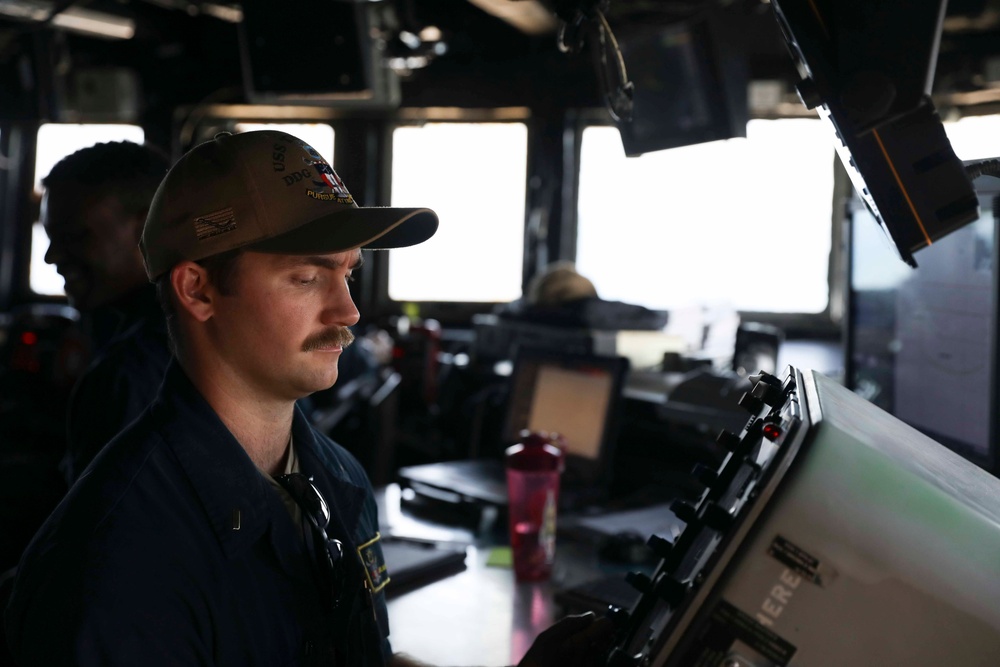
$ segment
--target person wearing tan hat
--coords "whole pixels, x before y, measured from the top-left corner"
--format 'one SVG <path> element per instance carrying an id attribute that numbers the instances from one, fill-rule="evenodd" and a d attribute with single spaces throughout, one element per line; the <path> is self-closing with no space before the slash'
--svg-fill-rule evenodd
<path id="1" fill-rule="evenodd" d="M 236 135 L 222 134 L 187 153 L 169 172 L 154 197 L 140 243 L 149 279 L 156 283 L 166 314 L 177 361 L 168 368 L 160 393 L 146 411 L 102 451 L 26 550 L 4 621 L 12 652 L 19 665 L 414 665 L 391 652 L 383 589 L 391 576 L 382 557 L 376 505 L 370 484 L 355 458 L 310 426 L 294 401 L 337 381 L 337 359 L 352 339 L 347 328 L 360 318 L 347 284 L 362 260 L 361 248 L 391 248 L 421 243 L 436 232 L 438 217 L 429 209 L 359 208 L 336 173 L 310 146 L 282 132 L 262 131 Z M 608 624 L 571 616 L 541 635 L 522 665 L 588 664 L 579 655 L 595 656 L 591 643 L 608 635 Z"/>

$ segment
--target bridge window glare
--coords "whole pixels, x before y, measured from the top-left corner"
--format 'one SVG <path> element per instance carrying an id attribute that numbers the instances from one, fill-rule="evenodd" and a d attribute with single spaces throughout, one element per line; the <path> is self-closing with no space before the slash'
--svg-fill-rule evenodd
<path id="1" fill-rule="evenodd" d="M 827 307 L 829 296 L 828 272 L 830 252 L 834 163 L 835 159 L 832 128 L 814 119 L 751 120 L 745 138 L 699 144 L 626 158 L 616 128 L 588 127 L 583 134 L 578 205 L 577 268 L 594 282 L 600 297 L 662 308 L 710 305 L 748 311 L 818 313 Z"/>
<path id="2" fill-rule="evenodd" d="M 414 247 L 392 250 L 389 263 L 389 297 L 395 301 L 506 302 L 520 297 L 525 213 L 527 146 L 527 127 L 519 123 L 430 123 L 420 127 L 401 127 L 394 130 L 391 205 L 401 207 L 430 207 L 439 214 L 440 229 L 430 241 Z"/>
<path id="3" fill-rule="evenodd" d="M 103 142 L 126 140 L 141 144 L 144 140 L 144 131 L 140 126 L 113 124 L 44 124 L 38 129 L 35 161 L 34 192 L 39 198 L 42 192 L 41 181 L 61 159 L 81 149 Z M 64 296 L 64 282 L 53 266 L 44 263 L 44 256 L 48 249 L 48 238 L 40 222 L 36 221 L 32 227 L 29 273 L 29 287 L 36 294 L 50 296 Z"/>
<path id="4" fill-rule="evenodd" d="M 986 116 L 969 116 L 953 122 L 944 123 L 945 130 L 953 149 L 958 157 L 963 160 L 976 160 L 991 159 L 1000 157 L 1000 115 L 990 115 Z"/>

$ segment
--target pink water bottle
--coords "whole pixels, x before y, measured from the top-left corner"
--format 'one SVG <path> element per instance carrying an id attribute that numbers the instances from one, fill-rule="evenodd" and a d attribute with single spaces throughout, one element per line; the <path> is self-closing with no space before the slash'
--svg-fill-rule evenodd
<path id="1" fill-rule="evenodd" d="M 556 521 L 560 474 L 562 466 L 562 450 L 553 443 L 550 433 L 525 431 L 520 432 L 521 442 L 506 449 L 506 472 L 508 488 L 510 537 L 516 581 L 541 581 L 549 578 L 555 553 Z"/>

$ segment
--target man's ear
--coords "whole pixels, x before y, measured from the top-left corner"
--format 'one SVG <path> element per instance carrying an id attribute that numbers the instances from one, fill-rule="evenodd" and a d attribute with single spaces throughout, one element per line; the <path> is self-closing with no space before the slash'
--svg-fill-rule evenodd
<path id="1" fill-rule="evenodd" d="M 204 322 L 211 318 L 214 313 L 214 300 L 215 293 L 211 285 L 204 267 L 194 262 L 185 260 L 178 263 L 171 269 L 170 282 L 179 308 L 189 313 L 196 321 Z"/>

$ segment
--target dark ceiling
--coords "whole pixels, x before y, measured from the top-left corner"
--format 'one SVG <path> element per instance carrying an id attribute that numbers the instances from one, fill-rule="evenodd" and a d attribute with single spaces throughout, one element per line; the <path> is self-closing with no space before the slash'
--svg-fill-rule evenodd
<path id="1" fill-rule="evenodd" d="M 238 23 L 218 17 L 236 9 L 275 29 L 268 35 L 275 71 L 308 76 L 317 88 L 335 88 L 345 61 L 331 56 L 330 34 L 348 29 L 330 17 L 329 10 L 370 12 L 374 17 L 371 32 L 385 49 L 369 51 L 378 59 L 410 64 L 401 71 L 402 104 L 409 106 L 461 106 L 602 107 L 594 65 L 587 53 L 564 53 L 554 32 L 530 36 L 468 0 L 389 0 L 369 2 L 247 0 L 240 5 L 196 0 L 93 0 L 89 2 L 0 0 L 0 118 L 57 118 L 72 72 L 108 67 L 127 68 L 136 74 L 141 87 L 141 105 L 147 119 L 161 118 L 178 106 L 206 102 L 246 102 Z M 697 20 L 712 9 L 734 29 L 728 46 L 741 54 L 751 80 L 779 80 L 792 100 L 796 72 L 768 2 L 757 0 L 609 0 L 603 3 L 609 24 L 616 34 L 651 25 L 670 25 Z M 935 81 L 937 93 L 976 93 L 988 101 L 997 92 L 1000 62 L 1000 0 L 954 0 L 949 3 Z M 35 3 L 53 10 L 72 8 L 94 10 L 134 19 L 136 36 L 127 40 L 113 41 L 84 36 L 45 23 L 12 19 L 11 7 Z M 578 6 L 592 6 L 579 0 L 547 0 L 542 8 L 570 17 Z M 438 28 L 441 42 L 407 40 L 402 38 L 430 26 Z M 511 5 L 540 4 L 541 0 L 506 0 Z M 366 39 L 359 49 L 371 48 Z"/>

